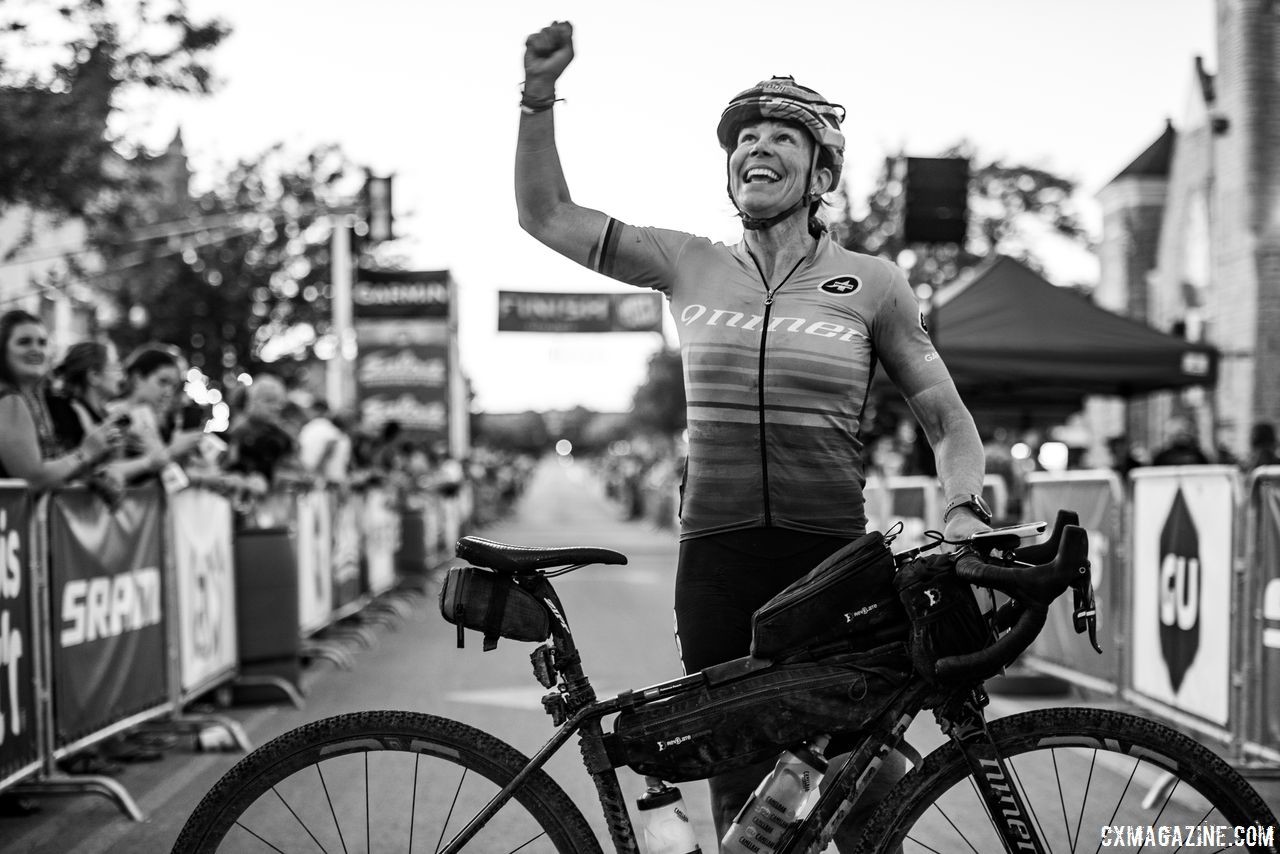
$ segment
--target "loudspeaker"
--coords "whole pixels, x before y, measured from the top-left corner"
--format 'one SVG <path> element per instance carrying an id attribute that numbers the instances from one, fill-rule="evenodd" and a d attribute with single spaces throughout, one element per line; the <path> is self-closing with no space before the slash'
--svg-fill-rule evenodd
<path id="1" fill-rule="evenodd" d="M 903 236 L 906 243 L 964 243 L 967 227 L 967 202 L 969 175 L 969 161 L 963 158 L 926 158 L 908 157 L 905 181 L 905 210 Z"/>

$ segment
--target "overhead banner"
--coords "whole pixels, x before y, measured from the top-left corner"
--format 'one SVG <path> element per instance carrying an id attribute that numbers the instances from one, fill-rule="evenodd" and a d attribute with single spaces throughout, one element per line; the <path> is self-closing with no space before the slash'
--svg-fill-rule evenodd
<path id="1" fill-rule="evenodd" d="M 662 332 L 663 297 L 655 292 L 629 293 L 554 293 L 499 291 L 498 331 L 545 332 Z"/>
<path id="2" fill-rule="evenodd" d="M 1131 685 L 1140 694 L 1223 727 L 1228 724 L 1231 672 L 1233 522 L 1238 475 L 1234 468 L 1218 466 L 1137 469 L 1133 473 L 1133 537 L 1129 593 L 1131 621 Z"/>
<path id="3" fill-rule="evenodd" d="M 448 271 L 386 271 L 360 270 L 353 291 L 353 311 L 358 350 L 355 368 L 361 421 L 375 430 L 392 421 L 400 425 L 407 438 L 433 443 L 449 440 L 450 388 L 459 367 L 453 363 L 454 343 L 453 310 L 453 285 Z"/>
<path id="4" fill-rule="evenodd" d="M 1050 607 L 1046 625 L 1028 651 L 1033 664 L 1049 664 L 1055 674 L 1093 689 L 1116 693 L 1122 684 L 1117 639 L 1127 637 L 1124 597 L 1125 576 L 1118 570 L 1117 555 L 1122 530 L 1123 492 L 1118 478 L 1111 471 L 1069 471 L 1058 473 L 1032 473 L 1028 475 L 1024 517 L 1030 521 L 1043 521 L 1050 531 L 1060 509 L 1075 511 L 1088 535 L 1091 572 L 1097 608 L 1098 637 L 1103 650 L 1100 656 L 1090 646 L 1086 635 L 1076 634 L 1073 624 L 1073 600 L 1070 594 L 1061 595 Z"/>
<path id="5" fill-rule="evenodd" d="M 64 745 L 132 715 L 164 704 L 168 697 L 164 581 L 161 558 L 162 509 L 159 488 L 129 489 L 117 510 L 110 512 L 99 497 L 79 488 L 55 494 L 49 504 L 49 558 L 51 597 L 53 610 L 52 643 L 53 700 L 57 742 Z"/>
<path id="6" fill-rule="evenodd" d="M 1257 660 L 1258 690 L 1261 712 L 1258 737 L 1263 744 L 1274 751 L 1280 751 L 1280 467 L 1268 469 L 1255 483 L 1253 506 L 1257 521 L 1255 559 L 1247 570 L 1256 581 L 1254 589 L 1260 593 L 1260 624 L 1253 623 L 1255 635 L 1248 642 L 1260 651 Z"/>
<path id="7" fill-rule="evenodd" d="M 5 780 L 38 761 L 39 757 L 35 728 L 36 708 L 33 661 L 36 649 L 31 604 L 31 582 L 30 503 L 25 483 L 19 481 L 0 486 L 0 788 Z"/>
<path id="8" fill-rule="evenodd" d="M 239 662 L 236 629 L 234 570 L 232 552 L 233 522 L 230 502 L 225 497 L 203 489 L 193 488 L 178 492 L 169 498 L 174 565 L 179 607 L 178 616 L 180 643 L 180 684 L 185 695 L 199 688 L 209 687 L 220 678 L 233 674 Z"/>

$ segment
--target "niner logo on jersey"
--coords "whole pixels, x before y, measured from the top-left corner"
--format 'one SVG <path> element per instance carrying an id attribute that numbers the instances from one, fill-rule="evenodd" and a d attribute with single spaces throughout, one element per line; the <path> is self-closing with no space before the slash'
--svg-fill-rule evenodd
<path id="1" fill-rule="evenodd" d="M 781 330 L 785 332 L 800 333 L 850 342 L 855 337 L 869 341 L 869 337 L 864 330 L 826 321 L 814 321 L 801 317 L 775 315 L 770 318 L 767 330 L 771 332 Z M 721 326 L 739 329 L 743 331 L 761 330 L 764 319 L 762 315 L 712 308 L 699 304 L 693 304 L 684 308 L 680 315 L 680 322 L 687 327 L 696 323 L 707 326 Z"/>
<path id="2" fill-rule="evenodd" d="M 862 281 L 856 276 L 847 275 L 832 278 L 825 281 L 819 285 L 820 289 L 826 292 L 843 296 L 850 295 L 858 292 L 862 286 Z"/>

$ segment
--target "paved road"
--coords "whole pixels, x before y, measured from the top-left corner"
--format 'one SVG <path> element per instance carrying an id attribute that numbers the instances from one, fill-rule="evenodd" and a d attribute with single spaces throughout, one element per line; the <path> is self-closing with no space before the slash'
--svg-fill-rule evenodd
<path id="1" fill-rule="evenodd" d="M 584 663 L 600 696 L 681 675 L 672 637 L 671 603 L 676 547 L 674 533 L 639 522 L 624 522 L 584 466 L 550 461 L 540 468 L 515 515 L 482 533 L 494 539 L 528 545 L 603 545 L 626 553 L 631 561 L 624 567 L 589 567 L 556 583 L 584 654 Z M 277 706 L 233 708 L 228 714 L 241 721 L 255 746 L 299 724 L 343 712 L 383 707 L 428 712 L 461 720 L 500 736 L 528 754 L 537 750 L 552 731 L 538 701 L 545 691 L 533 681 L 527 657 L 532 645 L 503 641 L 495 652 L 482 653 L 478 635 L 470 632 L 466 649 L 455 649 L 455 629 L 438 617 L 434 598 L 422 601 L 415 616 L 394 631 L 381 630 L 377 648 L 356 653 L 356 666 L 348 672 L 321 661 L 307 672 L 305 709 Z M 239 757 L 236 753 L 196 753 L 186 741 L 158 763 L 128 766 L 118 779 L 133 795 L 148 818 L 139 824 L 128 820 L 103 798 L 83 797 L 45 800 L 42 814 L 26 819 L 0 819 L 0 852 L 18 854 L 147 854 L 167 852 L 185 818 L 203 794 Z M 550 771 L 588 815 L 604 840 L 603 822 L 593 814 L 594 791 L 571 744 L 550 766 Z M 680 784 L 705 852 L 715 851 L 703 782 Z M 909 738 L 922 752 L 942 740 L 927 714 L 910 731 Z M 643 789 L 642 780 L 625 769 L 619 774 L 630 798 Z M 996 697 L 991 716 L 1014 712 L 1023 704 Z"/>

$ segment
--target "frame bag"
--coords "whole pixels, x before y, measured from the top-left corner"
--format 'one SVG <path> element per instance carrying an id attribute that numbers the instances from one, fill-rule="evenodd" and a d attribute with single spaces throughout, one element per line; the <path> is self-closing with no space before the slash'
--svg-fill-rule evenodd
<path id="1" fill-rule="evenodd" d="M 909 651 L 915 671 L 932 685 L 945 685 L 946 681 L 937 677 L 938 658 L 978 652 L 992 642 L 992 632 L 974 594 L 973 586 L 955 575 L 956 554 L 938 554 L 918 558 L 901 569 L 893 582 L 910 621 Z"/>
<path id="2" fill-rule="evenodd" d="M 895 566 L 892 553 L 883 535 L 872 531 L 838 550 L 803 577 L 781 591 L 753 614 L 751 652 L 754 657 L 768 658 L 799 649 L 844 640 L 852 650 L 867 650 L 907 636 L 907 618 L 894 588 Z"/>

